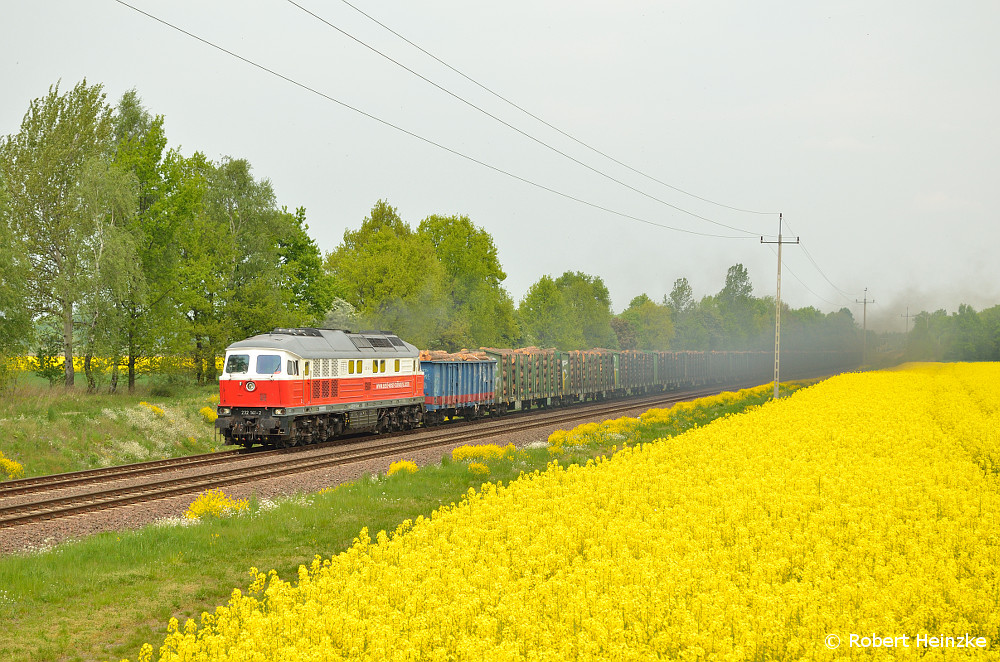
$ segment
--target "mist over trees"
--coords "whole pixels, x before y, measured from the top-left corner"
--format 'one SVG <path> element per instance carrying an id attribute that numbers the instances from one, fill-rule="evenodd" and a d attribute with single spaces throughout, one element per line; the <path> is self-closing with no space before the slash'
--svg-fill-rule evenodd
<path id="1" fill-rule="evenodd" d="M 938 310 L 932 313 L 922 312 L 917 315 L 906 339 L 904 355 L 908 360 L 937 361 L 1000 361 L 1000 305 L 985 309 L 977 313 L 972 306 L 961 304 L 956 312 L 950 315 L 945 310 Z"/>

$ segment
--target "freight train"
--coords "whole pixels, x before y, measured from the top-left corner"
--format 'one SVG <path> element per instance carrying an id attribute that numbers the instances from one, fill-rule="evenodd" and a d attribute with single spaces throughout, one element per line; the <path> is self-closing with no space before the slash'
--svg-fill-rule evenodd
<path id="1" fill-rule="evenodd" d="M 349 433 L 394 431 L 435 424 L 452 417 L 475 418 L 514 411 L 668 391 L 712 383 L 766 382 L 773 373 L 773 352 L 616 351 L 612 350 L 561 351 L 553 349 L 487 349 L 457 354 L 425 353 L 391 333 L 382 331 L 352 332 L 343 330 L 308 328 L 278 328 L 233 344 L 226 349 L 216 426 L 229 444 L 286 447 L 325 441 Z M 839 371 L 846 367 L 843 353 L 783 353 L 782 360 L 789 371 Z"/>

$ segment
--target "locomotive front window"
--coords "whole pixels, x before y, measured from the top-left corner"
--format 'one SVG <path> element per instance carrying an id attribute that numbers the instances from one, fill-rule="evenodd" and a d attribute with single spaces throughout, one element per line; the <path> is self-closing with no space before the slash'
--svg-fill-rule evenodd
<path id="1" fill-rule="evenodd" d="M 281 370 L 281 357 L 277 355 L 263 354 L 257 357 L 256 366 L 256 373 L 260 375 L 271 374 L 278 374 Z"/>
<path id="2" fill-rule="evenodd" d="M 249 355 L 245 354 L 233 354 L 228 357 L 225 369 L 225 372 L 229 374 L 242 373 L 247 373 L 249 368 Z"/>

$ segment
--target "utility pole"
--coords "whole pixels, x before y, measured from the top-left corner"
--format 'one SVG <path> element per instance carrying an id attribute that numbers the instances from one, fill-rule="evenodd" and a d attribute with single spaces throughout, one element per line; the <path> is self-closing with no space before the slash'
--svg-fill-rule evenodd
<path id="1" fill-rule="evenodd" d="M 780 355 L 780 323 L 781 301 L 781 255 L 783 243 L 795 244 L 799 244 L 799 237 L 796 237 L 795 241 L 782 241 L 782 214 L 779 212 L 779 232 L 777 241 L 766 241 L 761 237 L 761 244 L 778 244 L 777 257 L 777 285 L 776 308 L 775 337 L 774 370 L 774 399 L 778 399 L 779 395 L 779 383 L 780 379 L 779 375 Z"/>
<path id="2" fill-rule="evenodd" d="M 909 318 L 913 317 L 917 317 L 917 315 L 910 315 L 908 311 L 908 306 L 907 306 L 905 315 L 901 314 L 900 317 L 905 317 L 906 319 L 906 333 L 908 336 L 908 326 Z"/>
<path id="3" fill-rule="evenodd" d="M 863 314 L 863 364 L 867 365 L 867 349 L 866 351 L 867 344 L 866 317 L 867 303 L 874 303 L 874 300 L 867 300 L 867 294 L 868 288 L 866 287 L 864 291 L 865 292 L 863 301 L 858 301 L 856 298 L 856 303 L 864 303 Z"/>

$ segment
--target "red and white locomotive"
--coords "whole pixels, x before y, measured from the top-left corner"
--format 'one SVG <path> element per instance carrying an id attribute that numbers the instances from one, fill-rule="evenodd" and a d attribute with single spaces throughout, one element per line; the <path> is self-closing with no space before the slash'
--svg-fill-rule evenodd
<path id="1" fill-rule="evenodd" d="M 305 328 L 278 328 L 270 333 L 258 335 L 232 344 L 227 348 L 223 373 L 220 377 L 220 400 L 216 425 L 229 443 L 241 445 L 265 444 L 282 447 L 323 441 L 346 432 L 401 430 L 416 427 L 423 418 L 424 382 L 417 348 L 390 333 L 379 331 L 353 333 L 341 330 Z"/>

